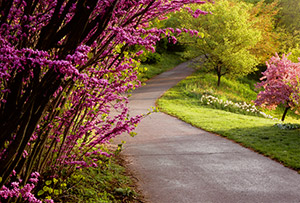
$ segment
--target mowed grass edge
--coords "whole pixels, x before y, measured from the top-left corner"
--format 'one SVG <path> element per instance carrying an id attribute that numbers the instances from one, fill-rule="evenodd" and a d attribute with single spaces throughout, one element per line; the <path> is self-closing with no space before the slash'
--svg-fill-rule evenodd
<path id="1" fill-rule="evenodd" d="M 167 91 L 156 103 L 161 111 L 178 118 L 197 127 L 220 135 L 239 143 L 244 146 L 252 149 L 273 159 L 278 161 L 284 165 L 300 172 L 300 133 L 299 129 L 291 130 L 283 130 L 273 125 L 279 122 L 279 121 L 253 116 L 250 116 L 233 113 L 217 109 L 214 109 L 203 106 L 199 103 L 199 98 L 195 92 L 195 88 L 188 88 L 194 86 L 196 80 L 200 81 L 203 77 L 202 73 L 196 72 L 196 73 L 182 81 L 174 87 Z M 235 92 L 227 86 L 227 91 Z M 245 92 L 245 86 L 239 85 Z M 203 85 L 207 90 L 207 86 Z"/>

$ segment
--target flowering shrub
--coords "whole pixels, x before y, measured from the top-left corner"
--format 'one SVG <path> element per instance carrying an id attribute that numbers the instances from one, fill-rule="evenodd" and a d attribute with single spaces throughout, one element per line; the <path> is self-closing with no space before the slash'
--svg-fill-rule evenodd
<path id="1" fill-rule="evenodd" d="M 258 116 L 272 119 L 273 117 L 264 113 L 264 112 L 259 111 L 254 105 L 248 104 L 245 102 L 240 102 L 236 103 L 228 100 L 223 100 L 208 94 L 205 94 L 201 96 L 200 102 L 202 105 L 206 105 L 217 109 L 220 109 L 231 112 L 236 113 L 248 115 Z"/>
<path id="2" fill-rule="evenodd" d="M 288 109 L 296 107 L 300 98 L 298 93 L 299 89 L 297 88 L 298 84 L 298 79 L 300 76 L 300 63 L 294 63 L 289 60 L 286 55 L 283 55 L 281 59 L 278 54 L 274 55 L 267 63 L 267 70 L 261 74 L 264 76 L 261 78 L 261 82 L 257 84 L 256 88 L 263 88 L 263 90 L 259 92 L 255 101 L 255 105 L 271 109 L 275 109 L 279 104 L 283 104 L 286 108 L 281 120 L 284 121 L 284 119 Z"/>
<path id="3" fill-rule="evenodd" d="M 279 128 L 280 129 L 285 130 L 289 130 L 300 129 L 300 124 L 283 123 L 278 123 L 273 126 L 275 126 Z"/>
<path id="4" fill-rule="evenodd" d="M 71 176 L 75 170 L 84 167 L 97 167 L 97 158 L 88 158 L 93 155 L 111 155 L 101 150 L 100 146 L 116 136 L 124 132 L 131 133 L 142 117 L 142 115 L 130 117 L 127 106 L 128 100 L 125 93 L 139 86 L 136 63 L 133 59 L 141 53 L 127 53 L 128 47 L 138 45 L 142 46 L 149 50 L 154 51 L 154 45 L 162 37 L 167 36 L 176 41 L 172 33 L 176 34 L 180 31 L 188 32 L 193 35 L 196 31 L 184 29 L 175 30 L 171 28 L 166 29 L 148 28 L 147 23 L 153 19 L 178 10 L 188 3 L 205 3 L 199 0 L 168 1 L 142 0 L 53 0 L 46 1 L 35 0 L 1 0 L 0 5 L 0 109 L 0 178 L 0 201 L 6 198 L 7 192 L 15 192 L 13 196 L 9 201 L 18 202 L 22 198 L 32 202 L 37 200 L 28 196 L 28 192 L 37 193 L 31 186 L 25 193 L 18 189 L 30 184 L 30 175 L 35 171 L 40 174 L 40 179 L 37 183 L 37 188 L 43 188 L 46 180 L 51 180 L 55 178 L 64 180 Z M 21 180 L 18 187 L 15 183 L 11 188 L 7 186 L 15 182 L 12 177 L 13 170 Z M 202 12 L 190 10 L 196 16 Z"/>
<path id="5" fill-rule="evenodd" d="M 39 181 L 38 179 L 40 175 L 39 174 L 38 172 L 33 172 L 29 180 L 29 183 L 25 184 L 22 188 L 20 185 L 22 183 L 22 179 L 17 179 L 17 180 L 10 183 L 10 187 L 3 186 L 1 190 L 0 191 L 0 197 L 1 197 L 6 200 L 10 198 L 17 197 L 21 194 L 24 200 L 27 200 L 28 202 L 37 203 L 42 203 L 42 201 L 37 199 L 31 192 L 35 188 L 35 184 Z M 50 203 L 52 202 L 54 202 L 50 200 L 49 201 L 45 201 Z M 15 174 L 15 171 L 12 172 Z"/>

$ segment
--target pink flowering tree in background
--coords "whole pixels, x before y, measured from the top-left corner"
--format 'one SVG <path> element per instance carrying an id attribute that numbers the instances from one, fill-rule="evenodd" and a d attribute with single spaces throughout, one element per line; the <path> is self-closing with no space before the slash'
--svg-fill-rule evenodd
<path id="1" fill-rule="evenodd" d="M 1 80 L 0 89 L 1 93 L 0 98 L 0 201 L 17 201 L 42 202 L 34 196 L 48 179 L 55 178 L 63 180 L 69 177 L 76 169 L 84 167 L 97 167 L 97 155 L 111 156 L 101 150 L 101 145 L 108 142 L 111 138 L 124 132 L 132 132 L 142 117 L 142 115 L 130 117 L 127 106 L 128 100 L 125 93 L 139 86 L 137 79 L 137 64 L 135 59 L 142 52 L 132 53 L 127 52 L 129 47 L 138 45 L 154 51 L 153 47 L 160 38 L 168 36 L 176 41 L 169 33 L 177 34 L 182 30 L 147 28 L 147 22 L 171 12 L 177 11 L 187 4 L 192 3 L 205 3 L 199 0 L 72 0 L 0 0 L 0 76 Z M 191 15 L 206 14 L 198 10 Z"/>
<path id="2" fill-rule="evenodd" d="M 284 105 L 285 109 L 284 113 L 281 120 L 284 121 L 287 111 L 291 108 L 295 108 L 298 104 L 299 100 L 298 83 L 300 76 L 300 63 L 294 63 L 289 60 L 286 55 L 283 55 L 281 59 L 277 53 L 275 57 L 274 55 L 267 63 L 267 71 L 263 72 L 262 82 L 257 84 L 257 88 L 263 88 L 263 90 L 259 92 L 255 103 L 258 106 L 262 106 L 263 108 L 274 109 L 280 104 Z"/>

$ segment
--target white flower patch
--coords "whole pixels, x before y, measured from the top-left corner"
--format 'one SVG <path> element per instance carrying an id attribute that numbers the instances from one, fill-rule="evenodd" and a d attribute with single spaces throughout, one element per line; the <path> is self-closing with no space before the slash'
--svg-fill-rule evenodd
<path id="1" fill-rule="evenodd" d="M 248 115 L 260 116 L 263 117 L 273 119 L 273 117 L 264 113 L 264 112 L 258 110 L 254 105 L 248 104 L 245 102 L 240 102 L 236 103 L 229 100 L 224 101 L 224 100 L 218 98 L 211 95 L 205 94 L 200 98 L 200 103 L 204 105 L 208 105 L 213 107 L 219 109 L 225 110 L 230 112 L 243 114 Z"/>
<path id="2" fill-rule="evenodd" d="M 287 130 L 300 129 L 300 124 L 283 123 L 278 123 L 273 126 L 275 126 L 283 130 Z"/>

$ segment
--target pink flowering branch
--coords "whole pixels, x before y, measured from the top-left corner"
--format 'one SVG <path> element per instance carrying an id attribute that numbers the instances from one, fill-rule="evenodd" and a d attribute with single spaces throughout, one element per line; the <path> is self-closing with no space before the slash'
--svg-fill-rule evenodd
<path id="1" fill-rule="evenodd" d="M 0 192 L 12 190 L 7 187 L 12 181 L 11 175 L 14 170 L 23 181 L 21 185 L 26 186 L 31 179 L 32 172 L 37 171 L 41 174 L 40 178 L 46 178 L 47 174 L 51 176 L 62 176 L 61 170 L 67 170 L 69 175 L 78 167 L 89 167 L 96 166 L 96 160 L 85 161 L 91 156 L 100 154 L 110 156 L 98 149 L 103 143 L 107 143 L 110 139 L 124 132 L 132 132 L 142 116 L 129 117 L 127 105 L 128 101 L 125 93 L 138 86 L 136 66 L 133 59 L 137 53 L 125 54 L 126 50 L 131 46 L 140 45 L 154 52 L 154 46 L 161 37 L 168 36 L 174 43 L 176 39 L 173 35 L 178 34 L 182 31 L 197 35 L 196 31 L 180 29 L 149 29 L 143 26 L 155 18 L 162 17 L 167 13 L 177 11 L 190 3 L 205 3 L 198 0 L 158 0 L 52 0 L 48 1 L 32 0 L 1 0 L 0 5 L 0 120 L 0 176 L 2 180 L 0 184 Z M 200 11 L 195 11 L 194 15 L 204 14 Z M 34 198 L 27 200 L 34 202 Z"/>
<path id="2" fill-rule="evenodd" d="M 282 117 L 282 121 L 283 121 L 287 112 L 289 108 L 294 108 L 296 105 L 296 99 L 291 99 L 292 95 L 297 95 L 297 89 L 295 88 L 298 84 L 297 81 L 300 75 L 300 63 L 294 63 L 287 59 L 287 56 L 283 55 L 281 59 L 277 54 L 271 58 L 267 63 L 267 70 L 261 74 L 263 74 L 262 81 L 256 85 L 256 88 L 263 88 L 263 90 L 259 92 L 256 100 L 255 101 L 255 105 L 264 107 L 265 108 L 274 109 L 281 104 L 285 106 L 285 111 Z"/>

